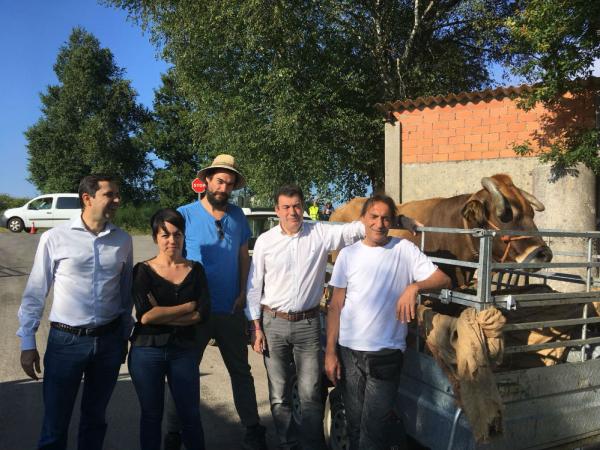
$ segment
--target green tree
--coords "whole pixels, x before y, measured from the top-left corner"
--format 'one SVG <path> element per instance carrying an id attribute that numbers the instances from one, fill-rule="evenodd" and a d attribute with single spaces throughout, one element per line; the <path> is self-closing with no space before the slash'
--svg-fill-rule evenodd
<path id="1" fill-rule="evenodd" d="M 58 81 L 57 85 L 48 86 L 46 92 L 41 94 L 42 117 L 25 132 L 28 143 L 30 181 L 42 192 L 76 191 L 80 179 L 87 174 L 100 172 L 113 174 L 122 180 L 121 189 L 125 197 L 136 199 L 144 196 L 146 192 L 149 166 L 145 150 L 136 137 L 142 123 L 149 118 L 147 111 L 136 102 L 136 94 L 129 81 L 123 78 L 124 71 L 115 64 L 113 56 L 109 49 L 100 47 L 99 41 L 91 34 L 80 28 L 74 28 L 67 43 L 60 48 L 54 68 Z"/>
<path id="2" fill-rule="evenodd" d="M 162 162 L 154 171 L 153 184 L 162 206 L 174 207 L 192 201 L 197 195 L 191 189 L 190 185 L 200 167 L 207 162 L 207 158 L 200 154 L 195 143 L 194 134 L 202 134 L 202 127 L 196 125 L 197 116 L 191 103 L 183 94 L 177 83 L 176 69 L 172 68 L 162 76 L 162 85 L 155 93 L 155 98 L 153 104 L 153 120 L 147 122 L 144 126 L 143 140 L 147 148 L 151 149 Z"/>
<path id="3" fill-rule="evenodd" d="M 396 1 L 352 0 L 292 1 L 237 0 L 107 0 L 111 4 L 126 9 L 133 18 L 151 30 L 154 40 L 164 51 L 164 57 L 175 65 L 185 94 L 195 105 L 194 113 L 205 126 L 198 147 L 200 154 L 209 155 L 227 151 L 239 158 L 248 174 L 252 189 L 259 198 L 266 199 L 276 185 L 286 182 L 297 182 L 306 189 L 315 189 L 323 197 L 330 197 L 331 186 L 343 198 L 363 194 L 368 184 L 377 189 L 383 186 L 383 136 L 382 117 L 375 107 L 377 103 L 413 97 L 481 88 L 488 82 L 487 63 L 498 57 L 504 29 L 499 26 L 510 11 L 505 2 L 493 0 Z"/>
<path id="4" fill-rule="evenodd" d="M 599 82 L 589 82 L 594 61 L 600 60 L 600 2 L 584 0 L 529 0 L 519 2 L 514 14 L 506 21 L 509 37 L 506 47 L 506 62 L 512 67 L 515 74 L 523 77 L 536 88 L 524 97 L 521 106 L 526 109 L 531 108 L 540 103 L 559 117 L 563 112 L 568 114 L 568 102 L 563 96 L 568 91 L 578 100 L 594 104 L 594 98 L 586 100 L 585 96 L 593 96 L 600 86 Z M 552 162 L 555 177 L 574 171 L 574 167 L 582 162 L 600 176 L 600 159 L 598 155 L 599 134 L 594 125 L 576 122 L 566 126 L 564 121 L 561 126 L 563 135 L 544 150 L 540 157 L 543 162 Z M 535 151 L 527 144 L 516 148 L 523 154 L 530 154 Z M 548 130 L 560 123 L 549 123 Z"/>

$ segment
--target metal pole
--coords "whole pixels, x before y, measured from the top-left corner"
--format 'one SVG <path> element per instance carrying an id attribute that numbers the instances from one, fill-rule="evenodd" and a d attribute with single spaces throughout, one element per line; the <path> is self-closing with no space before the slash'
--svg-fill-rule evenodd
<path id="1" fill-rule="evenodd" d="M 485 304 L 490 301 L 491 291 L 490 279 L 491 277 L 490 269 L 491 249 L 492 239 L 494 238 L 494 234 L 484 234 L 480 239 L 479 262 L 479 276 L 477 288 L 477 297 Z"/>
<path id="2" fill-rule="evenodd" d="M 455 433 L 458 423 L 460 417 L 463 411 L 460 407 L 456 410 L 453 421 L 449 440 L 447 450 L 452 450 Z"/>
<path id="3" fill-rule="evenodd" d="M 592 272 L 592 268 L 590 264 L 586 269 L 586 292 L 590 292 L 591 288 Z M 589 237 L 588 241 L 587 252 L 587 258 L 588 264 L 592 262 L 593 239 Z M 587 358 L 587 353 L 586 351 L 589 346 L 587 344 L 583 344 L 581 350 L 581 361 L 584 362 Z M 581 339 L 584 340 L 587 338 L 587 323 L 583 323 L 582 328 Z M 586 319 L 588 316 L 588 303 L 585 303 L 583 309 L 583 319 Z"/>

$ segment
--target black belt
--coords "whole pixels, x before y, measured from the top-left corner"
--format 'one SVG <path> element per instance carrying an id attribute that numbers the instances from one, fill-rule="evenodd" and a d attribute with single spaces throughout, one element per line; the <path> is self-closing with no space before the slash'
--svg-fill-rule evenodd
<path id="1" fill-rule="evenodd" d="M 97 337 L 105 335 L 115 330 L 119 327 L 121 320 L 122 319 L 118 318 L 109 323 L 94 328 L 76 327 L 65 324 L 57 322 L 51 322 L 50 324 L 51 328 L 70 333 L 79 336 L 88 336 Z"/>
<path id="2" fill-rule="evenodd" d="M 266 312 L 274 317 L 277 317 L 293 322 L 316 317 L 319 315 L 319 306 L 306 311 L 296 312 L 284 312 L 272 309 L 265 305 L 262 305 L 262 309 Z"/>

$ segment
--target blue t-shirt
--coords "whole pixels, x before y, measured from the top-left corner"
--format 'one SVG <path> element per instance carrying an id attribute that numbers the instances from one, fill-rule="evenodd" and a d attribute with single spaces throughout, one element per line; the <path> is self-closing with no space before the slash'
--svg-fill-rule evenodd
<path id="1" fill-rule="evenodd" d="M 220 238 L 215 218 L 209 214 L 199 201 L 182 206 L 178 210 L 184 217 L 186 224 L 184 255 L 189 259 L 200 262 L 205 269 L 212 306 L 212 313 L 231 314 L 234 302 L 240 292 L 239 267 L 239 248 L 249 240 L 251 233 L 246 217 L 240 207 L 228 203 L 226 214 L 221 220 L 223 232 L 223 239 Z"/>

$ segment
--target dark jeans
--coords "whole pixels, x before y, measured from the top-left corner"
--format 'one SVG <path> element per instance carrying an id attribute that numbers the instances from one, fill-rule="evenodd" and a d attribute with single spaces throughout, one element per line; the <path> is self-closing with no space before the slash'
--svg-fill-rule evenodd
<path id="1" fill-rule="evenodd" d="M 339 347 L 342 365 L 342 392 L 347 422 L 347 429 L 350 445 L 349 450 L 388 450 L 392 443 L 392 437 L 399 432 L 393 428 L 398 427 L 397 418 L 393 410 L 398 390 L 402 365 L 402 351 L 386 349 L 376 352 L 357 351 L 341 346 Z"/>
<path id="2" fill-rule="evenodd" d="M 43 394 L 45 410 L 41 434 L 38 446 L 42 449 L 65 449 L 67 445 L 67 434 L 74 404 L 82 378 L 84 378 L 78 439 L 78 449 L 83 450 L 101 450 L 107 426 L 105 420 L 105 411 L 117 380 L 123 356 L 125 342 L 121 327 L 101 337 L 79 336 L 51 328 L 48 338 L 48 343 L 44 358 Z"/>
<path id="3" fill-rule="evenodd" d="M 161 442 L 161 426 L 163 414 L 165 378 L 166 376 L 182 425 L 182 440 L 188 450 L 204 450 L 204 438 L 199 409 L 200 388 L 199 383 L 198 353 L 196 349 L 184 349 L 170 345 L 162 347 L 154 347 L 132 346 L 129 358 L 129 371 L 141 405 L 140 440 L 142 450 L 160 450 Z"/>
<path id="4" fill-rule="evenodd" d="M 269 393 L 271 409 L 281 448 L 294 448 L 300 442 L 303 449 L 317 450 L 325 448 L 323 436 L 322 366 L 322 351 L 320 343 L 320 322 L 318 317 L 295 322 L 275 317 L 264 311 L 263 318 L 263 327 L 267 342 L 268 351 L 264 359 L 269 381 Z M 295 366 L 302 415 L 302 420 L 297 433 L 292 422 L 292 408 L 290 394 L 290 370 Z"/>
<path id="5" fill-rule="evenodd" d="M 219 349 L 231 379 L 235 407 L 242 423 L 246 427 L 258 424 L 259 420 L 254 383 L 248 359 L 248 337 L 246 333 L 246 320 L 243 313 L 230 314 L 216 314 L 212 313 L 206 324 L 202 325 L 198 343 L 199 356 L 197 364 L 201 361 L 205 349 L 210 339 L 216 338 Z M 167 430 L 172 432 L 181 430 L 181 426 L 171 394 L 167 392 L 166 412 L 167 418 Z"/>

